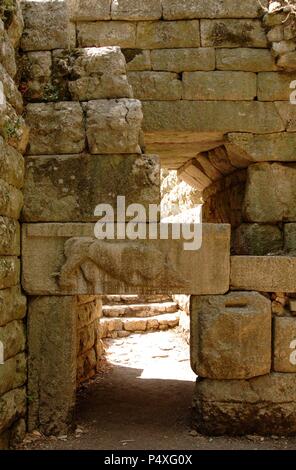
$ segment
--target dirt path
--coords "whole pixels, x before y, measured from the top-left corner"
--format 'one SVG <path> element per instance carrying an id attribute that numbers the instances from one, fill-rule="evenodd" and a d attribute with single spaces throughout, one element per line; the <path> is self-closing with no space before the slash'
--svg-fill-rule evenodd
<path id="1" fill-rule="evenodd" d="M 78 395 L 77 418 L 77 427 L 76 432 L 67 436 L 44 438 L 35 433 L 27 438 L 24 449 L 99 449 L 114 450 L 118 449 L 149 450 L 173 449 L 177 450 L 242 449 L 296 449 L 296 438 L 291 439 L 281 438 L 267 439 L 256 436 L 245 438 L 212 438 L 199 435 L 190 429 L 190 410 L 195 378 L 189 363 L 189 347 L 175 331 L 151 333 L 143 335 L 133 335 L 127 338 L 108 341 L 107 363 L 105 371 L 81 389 Z"/>

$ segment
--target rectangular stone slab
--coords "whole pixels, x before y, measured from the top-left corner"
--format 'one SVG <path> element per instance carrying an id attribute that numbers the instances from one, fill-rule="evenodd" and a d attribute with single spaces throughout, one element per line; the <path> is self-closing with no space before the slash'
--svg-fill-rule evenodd
<path id="1" fill-rule="evenodd" d="M 283 292 L 296 293 L 296 257 L 286 256 L 233 256 L 231 259 L 231 276 L 230 280 L 231 288 L 243 290 L 254 290 L 264 292 Z"/>
<path id="2" fill-rule="evenodd" d="M 94 224 L 75 224 L 23 224 L 23 287 L 28 294 L 35 295 L 111 294 L 182 293 L 201 295 L 212 294 L 223 294 L 229 290 L 230 228 L 228 224 L 204 224 L 202 246 L 200 250 L 186 252 L 183 248 L 184 240 L 117 240 L 107 241 L 94 238 Z"/>

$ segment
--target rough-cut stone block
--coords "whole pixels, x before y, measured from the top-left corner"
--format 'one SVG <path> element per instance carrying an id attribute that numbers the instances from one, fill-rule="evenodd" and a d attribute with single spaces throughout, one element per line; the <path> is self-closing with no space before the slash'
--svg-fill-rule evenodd
<path id="1" fill-rule="evenodd" d="M 77 359 L 77 380 L 79 384 L 83 381 L 87 380 L 95 375 L 98 364 L 95 348 L 93 348 L 80 355 Z"/>
<path id="2" fill-rule="evenodd" d="M 246 100 L 253 100 L 257 93 L 257 79 L 256 74 L 248 72 L 238 72 L 220 71 L 208 72 L 199 71 L 195 72 L 185 72 L 183 75 L 183 99 L 192 100 L 227 100 L 231 101 Z"/>
<path id="3" fill-rule="evenodd" d="M 102 300 L 101 296 L 86 296 L 94 299 L 86 303 L 79 305 L 77 300 L 77 306 L 76 310 L 77 314 L 77 328 L 80 329 L 93 323 L 101 317 L 102 317 Z"/>
<path id="4" fill-rule="evenodd" d="M 253 0 L 236 1 L 230 0 L 209 0 L 205 1 L 189 0 L 162 0 L 163 10 L 163 16 L 165 20 L 175 20 L 197 18 L 257 18 L 259 14 L 263 12 L 258 3 Z M 268 4 L 267 0 L 263 0 L 262 3 L 265 7 Z"/>
<path id="5" fill-rule="evenodd" d="M 111 19 L 111 0 L 74 0 L 68 1 L 70 5 L 69 12 L 70 19 L 73 21 L 86 21 L 107 20 Z"/>
<path id="6" fill-rule="evenodd" d="M 296 220 L 296 164 L 264 163 L 259 163 L 248 167 L 248 177 L 243 208 L 244 219 L 250 222 L 273 223 Z"/>
<path id="7" fill-rule="evenodd" d="M 17 87 L 14 81 L 6 71 L 4 67 L 0 63 L 0 83 L 2 83 L 4 93 L 7 101 L 14 107 L 17 112 L 17 113 L 21 114 L 23 110 L 23 103 L 22 96 Z"/>
<path id="8" fill-rule="evenodd" d="M 233 250 L 236 255 L 241 255 L 262 256 L 279 251 L 283 249 L 283 236 L 279 227 L 273 225 L 251 224 L 243 224 L 235 230 L 233 238 Z"/>
<path id="9" fill-rule="evenodd" d="M 200 377 L 215 379 L 246 379 L 269 373 L 271 368 L 271 302 L 263 296 L 255 292 L 248 293 L 244 292 L 233 292 L 223 296 L 191 296 L 191 334 L 190 338 L 191 346 L 191 365 L 195 373 Z"/>
<path id="10" fill-rule="evenodd" d="M 108 98 L 124 98 L 132 97 L 132 89 L 127 80 L 125 59 L 119 47 L 106 47 L 102 48 L 87 48 L 80 50 L 76 50 L 78 55 L 72 68 L 71 72 L 75 78 L 68 81 L 68 85 L 71 96 L 73 100 L 81 101 Z M 56 62 L 58 59 L 58 53 L 54 55 Z M 64 60 L 62 56 L 61 60 Z"/>
<path id="11" fill-rule="evenodd" d="M 296 224 L 290 223 L 284 225 L 284 245 L 285 251 L 292 252 L 296 252 Z"/>
<path id="12" fill-rule="evenodd" d="M 26 313 L 26 297 L 22 295 L 20 287 L 10 287 L 12 288 L 0 290 L 0 327 L 14 320 L 19 320 L 23 319 Z"/>
<path id="13" fill-rule="evenodd" d="M 26 359 L 25 354 L 21 353 L 9 359 L 3 364 L 1 364 L 0 369 L 0 395 L 4 394 L 10 390 L 20 387 L 25 384 L 27 377 L 26 363 Z"/>
<path id="14" fill-rule="evenodd" d="M 260 20 L 227 19 L 223 20 L 201 20 L 201 45 L 204 47 L 215 47 L 219 48 L 232 47 L 244 47 L 267 48 L 267 38 L 262 24 Z"/>
<path id="15" fill-rule="evenodd" d="M 6 217 L 0 216 L 0 255 L 11 255 L 20 256 L 20 227 L 18 222 L 12 219 Z"/>
<path id="16" fill-rule="evenodd" d="M 7 102 L 5 112 L 4 119 L 1 115 L 1 106 L 0 109 L 0 134 L 4 137 L 7 144 L 15 149 L 22 154 L 24 154 L 28 144 L 29 138 L 29 129 L 23 117 L 17 114 L 14 108 Z"/>
<path id="17" fill-rule="evenodd" d="M 296 73 L 291 74 L 283 73 L 266 72 L 258 73 L 258 101 L 288 101 L 292 92 L 290 85 L 292 81 L 296 79 Z"/>
<path id="18" fill-rule="evenodd" d="M 0 27 L 0 62 L 4 67 L 11 77 L 14 78 L 16 74 L 17 70 L 15 52 L 13 45 L 10 40 L 6 31 L 4 28 L 3 22 L 1 20 Z"/>
<path id="19" fill-rule="evenodd" d="M 270 435 L 271 433 L 277 435 L 294 435 L 296 431 L 296 413 L 295 398 L 296 374 L 283 374 L 275 373 L 247 380 L 226 381 L 203 379 L 197 381 L 194 400 L 194 416 L 195 424 L 199 431 L 212 435 L 220 435 L 227 434 L 231 435 L 256 434 Z"/>
<path id="20" fill-rule="evenodd" d="M 14 219 L 19 219 L 20 214 L 23 203 L 23 195 L 21 191 L 10 185 L 4 181 L 0 179 L 0 214 Z"/>
<path id="21" fill-rule="evenodd" d="M 216 68 L 219 70 L 235 70 L 255 72 L 276 71 L 278 70 L 270 50 L 243 48 L 225 49 L 216 49 Z"/>
<path id="22" fill-rule="evenodd" d="M 161 18 L 162 14 L 162 9 L 161 0 L 140 0 L 112 0 L 111 12 L 111 16 L 113 20 L 125 20 L 129 21 L 142 20 L 156 20 Z"/>
<path id="23" fill-rule="evenodd" d="M 96 337 L 97 322 L 95 322 L 91 324 L 82 328 L 77 331 L 77 353 L 78 355 L 82 354 L 91 349 L 95 345 Z"/>
<path id="24" fill-rule="evenodd" d="M 134 48 L 136 45 L 136 32 L 137 28 L 136 24 L 122 21 L 105 22 L 97 21 L 98 22 L 78 23 L 77 28 L 77 35 L 78 45 L 81 47 L 116 46 L 123 48 Z"/>
<path id="25" fill-rule="evenodd" d="M 32 52 L 28 52 L 20 58 L 20 65 L 19 65 L 21 73 L 20 80 L 21 84 L 20 86 L 24 96 L 27 101 L 51 101 L 50 96 L 51 92 L 53 94 L 54 88 L 51 82 L 52 66 L 52 61 L 51 52 L 47 51 L 34 51 Z"/>
<path id="26" fill-rule="evenodd" d="M 141 49 L 168 48 L 200 47 L 200 36 L 199 21 L 192 21 L 160 22 L 162 21 L 154 22 L 139 22 L 137 28 L 137 32 L 136 47 Z"/>
<path id="27" fill-rule="evenodd" d="M 15 421 L 21 417 L 24 417 L 26 413 L 26 406 L 27 400 L 26 391 L 25 387 L 23 388 L 17 388 L 8 392 L 0 397 L 0 433 L 11 426 Z"/>
<path id="28" fill-rule="evenodd" d="M 182 84 L 180 78 L 176 73 L 164 72 L 142 71 L 144 72 L 128 72 L 128 80 L 132 87 L 136 99 L 143 100 L 179 100 L 182 96 Z"/>
<path id="29" fill-rule="evenodd" d="M 83 151 L 85 146 L 85 140 L 84 121 L 82 109 L 79 103 L 63 102 L 62 103 L 30 104 L 27 107 L 27 122 L 30 128 L 30 134 L 29 147 L 28 151 L 29 155 L 79 153 Z"/>
<path id="30" fill-rule="evenodd" d="M 10 17 L 7 26 L 7 30 L 8 36 L 14 48 L 17 48 L 23 32 L 24 24 L 23 16 L 21 6 L 21 0 L 16 0 L 13 4 L 14 8 L 13 15 L 10 15 Z"/>
<path id="31" fill-rule="evenodd" d="M 151 58 L 152 70 L 159 71 L 167 71 L 179 73 L 185 71 L 195 71 L 200 70 L 209 71 L 215 69 L 215 48 L 189 48 L 187 49 L 159 49 L 151 51 Z"/>
<path id="32" fill-rule="evenodd" d="M 244 290 L 255 290 L 263 292 L 286 292 L 295 293 L 296 291 L 295 279 L 296 273 L 296 257 L 282 256 L 260 256 L 256 257 L 252 256 L 231 256 L 231 277 L 230 281 L 231 287 L 235 290 L 239 289 Z"/>
<path id="33" fill-rule="evenodd" d="M 27 158 L 26 180 L 24 190 L 24 197 L 23 220 L 32 222 L 41 221 L 47 222 L 54 221 L 68 222 L 81 221 L 97 221 L 99 216 L 94 216 L 94 210 L 98 204 L 110 204 L 116 211 L 117 203 L 117 195 L 126 196 L 126 205 L 134 203 L 141 203 L 148 210 L 149 204 L 160 204 L 160 169 L 158 157 L 142 155 L 84 155 L 37 157 Z M 84 186 L 87 181 L 87 192 Z"/>
<path id="34" fill-rule="evenodd" d="M 53 297 L 32 298 L 29 304 L 28 319 L 28 369 L 29 373 L 28 382 L 28 394 L 33 398 L 29 404 L 28 430 L 39 428 L 44 434 L 65 434 L 72 421 L 75 402 L 76 380 L 76 314 L 75 316 L 76 297 Z"/>
<path id="35" fill-rule="evenodd" d="M 296 160 L 296 133 L 288 133 L 278 133 L 263 135 L 256 135 L 248 133 L 231 133 L 227 135 L 226 149 L 230 149 L 233 147 L 234 152 L 253 162 L 276 161 L 281 161 L 292 162 Z"/>
<path id="36" fill-rule="evenodd" d="M 203 232 L 202 247 L 198 250 L 184 250 L 184 239 L 172 240 L 171 228 L 169 225 L 169 240 L 117 240 L 112 241 L 94 239 L 94 224 L 33 224 L 24 226 L 23 237 L 23 285 L 25 290 L 33 295 L 52 294 L 110 294 L 115 292 L 126 293 L 165 293 L 224 294 L 229 288 L 230 227 L 226 225 L 206 224 L 202 226 Z M 81 276 L 80 266 L 85 274 Z M 159 231 L 159 226 L 155 226 L 155 230 Z"/>
<path id="37" fill-rule="evenodd" d="M 14 257 L 8 256 L 10 257 L 0 257 L 0 289 L 5 289 L 5 288 L 14 286 L 19 283 L 20 269 L 20 263 L 18 259 Z"/>
<path id="38" fill-rule="evenodd" d="M 296 329 L 296 318 L 282 317 L 283 318 L 276 317 L 278 318 L 274 318 L 274 344 L 273 349 L 274 353 L 273 362 L 273 367 L 276 372 L 289 372 L 296 373 L 296 355 L 295 351 Z"/>
<path id="39" fill-rule="evenodd" d="M 89 148 L 91 154 L 140 153 L 141 151 L 139 144 L 141 125 L 143 116 L 140 101 L 129 99 L 120 99 L 118 100 L 106 100 L 90 101 L 85 105 L 86 113 L 86 132 Z"/>
<path id="40" fill-rule="evenodd" d="M 279 68 L 284 70 L 285 71 L 295 71 L 296 69 L 296 51 L 291 51 L 282 55 L 278 58 L 277 65 Z"/>
<path id="41" fill-rule="evenodd" d="M 179 131 L 183 133 L 187 131 L 202 132 L 252 132 L 261 134 L 284 131 L 284 126 L 273 103 L 251 102 L 235 102 L 203 101 L 197 102 L 184 100 L 171 102 L 167 101 L 147 101 L 142 102 L 144 117 L 144 130 L 149 133 L 158 132 L 170 131 L 170 133 Z"/>
<path id="42" fill-rule="evenodd" d="M 151 70 L 151 63 L 150 52 L 149 50 L 133 49 L 123 49 L 122 52 L 124 54 L 126 62 L 126 67 L 128 71 L 140 71 Z"/>
<path id="43" fill-rule="evenodd" d="M 26 342 L 25 331 L 23 322 L 15 320 L 0 328 L 0 340 L 4 347 L 4 359 L 5 361 L 23 351 L 24 351 Z"/>
<path id="44" fill-rule="evenodd" d="M 24 160 L 22 155 L 16 150 L 12 147 L 6 144 L 3 138 L 0 135 L 0 172 L 1 178 L 11 185 L 17 188 L 21 188 L 23 184 L 24 176 Z"/>
<path id="45" fill-rule="evenodd" d="M 67 2 L 64 0 L 51 0 L 47 1 L 29 0 L 22 3 L 25 27 L 21 41 L 21 48 L 26 51 L 47 50 L 59 48 L 66 48 L 69 46 L 68 27 L 69 21 L 68 17 Z"/>
<path id="46" fill-rule="evenodd" d="M 280 102 L 275 102 L 275 105 L 278 112 L 285 126 L 285 129 L 289 132 L 296 132 L 296 106 L 291 104 L 289 100 L 289 102 L 278 101 Z"/>

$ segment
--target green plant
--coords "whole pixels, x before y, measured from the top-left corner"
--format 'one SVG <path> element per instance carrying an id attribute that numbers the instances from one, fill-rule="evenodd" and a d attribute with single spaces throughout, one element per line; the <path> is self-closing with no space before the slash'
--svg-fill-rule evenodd
<path id="1" fill-rule="evenodd" d="M 50 84 L 50 83 L 44 87 L 44 91 L 43 96 L 44 100 L 49 102 L 50 101 L 58 101 L 59 99 L 59 95 L 60 95 L 58 86 L 54 84 Z"/>

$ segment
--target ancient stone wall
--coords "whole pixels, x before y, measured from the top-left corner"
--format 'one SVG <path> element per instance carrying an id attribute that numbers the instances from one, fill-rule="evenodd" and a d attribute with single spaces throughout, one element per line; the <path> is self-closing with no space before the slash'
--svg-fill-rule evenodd
<path id="1" fill-rule="evenodd" d="M 23 107 L 22 97 L 16 85 L 16 52 L 23 27 L 22 15 L 20 9 L 20 4 L 18 0 L 0 2 L 0 9 L 0 448 L 6 448 L 22 439 L 25 431 L 26 404 L 27 398 L 25 385 L 27 378 L 27 368 L 25 351 L 26 347 L 26 331 L 24 320 L 26 313 L 26 299 L 21 292 L 20 283 L 20 227 L 19 220 L 23 202 L 22 188 L 24 179 L 24 163 L 22 155 L 27 144 L 28 132 L 22 117 Z"/>

